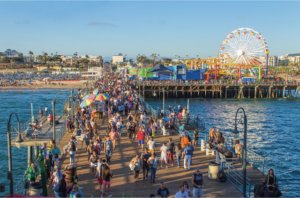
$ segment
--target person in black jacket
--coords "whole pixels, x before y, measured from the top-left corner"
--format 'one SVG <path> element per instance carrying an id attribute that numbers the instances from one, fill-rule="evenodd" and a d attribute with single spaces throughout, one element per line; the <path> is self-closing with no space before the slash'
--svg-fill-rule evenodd
<path id="1" fill-rule="evenodd" d="M 263 197 L 264 195 L 264 191 L 263 193 L 265 186 L 266 188 L 266 179 L 263 179 L 261 184 L 256 184 L 254 188 L 254 197 Z"/>
<path id="2" fill-rule="evenodd" d="M 62 178 L 59 182 L 59 186 L 58 193 L 59 197 L 67 197 L 67 185 L 65 179 L 66 176 L 64 175 L 62 175 Z"/>

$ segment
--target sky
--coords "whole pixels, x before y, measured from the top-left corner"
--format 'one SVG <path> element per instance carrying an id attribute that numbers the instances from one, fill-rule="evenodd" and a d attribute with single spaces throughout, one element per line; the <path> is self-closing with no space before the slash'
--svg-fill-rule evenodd
<path id="1" fill-rule="evenodd" d="M 36 55 L 41 54 L 43 50 L 49 54 L 58 52 L 58 54 L 70 55 L 76 52 L 80 55 L 86 54 L 107 57 L 121 53 L 126 54 L 130 58 L 134 58 L 139 54 L 149 56 L 153 53 L 159 54 L 163 57 L 174 57 L 178 55 L 191 58 L 197 55 L 201 57 L 216 56 L 223 38 L 229 33 L 238 28 L 251 28 L 261 33 L 268 43 L 270 55 L 285 55 L 289 53 L 300 53 L 300 28 L 299 24 L 300 14 L 299 10 L 300 2 L 289 2 L 251 1 L 247 2 L 231 1 L 192 1 L 188 2 L 178 1 L 92 1 L 88 2 L 68 1 L 55 1 L 51 2 L 39 1 L 26 1 L 18 2 L 0 1 L 0 52 L 9 49 L 14 49 L 27 55 L 30 49 Z"/>

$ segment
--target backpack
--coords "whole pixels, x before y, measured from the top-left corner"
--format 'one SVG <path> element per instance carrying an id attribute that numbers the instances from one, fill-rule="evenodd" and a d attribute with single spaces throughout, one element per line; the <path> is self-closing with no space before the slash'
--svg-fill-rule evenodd
<path id="1" fill-rule="evenodd" d="M 36 165 L 33 165 L 32 170 L 32 172 L 35 173 L 33 174 L 38 173 L 38 169 Z"/>
<path id="2" fill-rule="evenodd" d="M 220 182 L 226 182 L 227 181 L 227 177 L 224 171 L 223 170 L 219 170 L 218 174 L 217 172 L 217 178 L 218 176 L 217 181 Z"/>
<path id="3" fill-rule="evenodd" d="M 110 140 L 106 142 L 106 150 L 111 150 L 112 146 L 112 142 Z"/>
<path id="4" fill-rule="evenodd" d="M 191 155 L 192 153 L 192 148 L 188 147 L 189 149 L 188 148 L 185 154 L 187 155 Z"/>

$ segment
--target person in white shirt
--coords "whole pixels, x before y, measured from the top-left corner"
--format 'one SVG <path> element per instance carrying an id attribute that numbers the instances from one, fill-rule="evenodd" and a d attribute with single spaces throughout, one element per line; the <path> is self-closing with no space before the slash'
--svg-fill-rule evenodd
<path id="1" fill-rule="evenodd" d="M 154 153 L 155 147 L 156 142 L 152 139 L 154 138 L 152 136 L 148 142 L 147 141 L 148 150 L 149 148 L 148 152 L 152 154 Z"/>
<path id="2" fill-rule="evenodd" d="M 176 193 L 174 198 L 189 198 L 188 194 L 187 193 L 184 189 L 184 187 L 182 184 L 180 187 L 180 190 Z"/>
<path id="3" fill-rule="evenodd" d="M 181 107 L 179 103 L 178 108 L 178 113 Z"/>
<path id="4" fill-rule="evenodd" d="M 160 147 L 161 155 L 161 167 L 162 169 L 163 161 L 165 161 L 166 167 L 167 168 L 168 168 L 167 163 L 167 154 L 168 148 L 165 144 L 164 142 L 161 148 Z"/>

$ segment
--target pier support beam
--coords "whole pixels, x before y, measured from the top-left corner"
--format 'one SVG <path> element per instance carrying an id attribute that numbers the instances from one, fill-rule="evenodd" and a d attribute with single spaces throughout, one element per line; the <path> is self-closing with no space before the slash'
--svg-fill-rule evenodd
<path id="1" fill-rule="evenodd" d="M 39 146 L 34 146 L 34 155 L 35 159 L 38 158 L 39 154 Z"/>
<path id="2" fill-rule="evenodd" d="M 27 166 L 30 166 L 30 163 L 34 161 L 33 156 L 33 146 L 28 146 L 27 155 L 28 155 L 27 158 Z"/>
<path id="3" fill-rule="evenodd" d="M 227 99 L 227 85 L 225 88 L 225 99 Z"/>
<path id="4" fill-rule="evenodd" d="M 285 87 L 283 87 L 283 90 L 282 97 L 285 97 Z"/>

